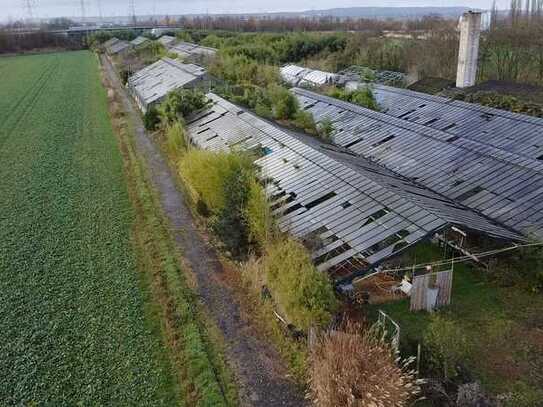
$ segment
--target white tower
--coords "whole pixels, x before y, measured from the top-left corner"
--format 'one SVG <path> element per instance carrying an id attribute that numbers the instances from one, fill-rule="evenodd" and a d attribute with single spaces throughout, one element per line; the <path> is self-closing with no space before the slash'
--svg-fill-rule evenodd
<path id="1" fill-rule="evenodd" d="M 479 44 L 481 27 L 481 13 L 469 11 L 463 14 L 460 23 L 460 37 L 456 86 L 462 88 L 475 85 L 478 61 Z"/>

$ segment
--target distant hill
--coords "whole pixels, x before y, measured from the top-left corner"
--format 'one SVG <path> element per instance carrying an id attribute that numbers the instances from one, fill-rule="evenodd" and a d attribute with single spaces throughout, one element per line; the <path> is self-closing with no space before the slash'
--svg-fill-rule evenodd
<path id="1" fill-rule="evenodd" d="M 419 18 L 430 15 L 437 15 L 446 18 L 459 18 L 465 11 L 472 10 L 478 10 L 463 6 L 457 6 L 453 7 L 357 7 L 337 8 L 317 10 L 309 10 L 297 12 L 243 13 L 221 14 L 210 13 L 208 14 L 197 14 L 169 15 L 170 18 L 177 18 L 182 16 L 191 17 L 224 17 L 224 16 L 245 18 L 248 17 L 265 18 L 276 17 L 288 18 L 305 17 L 309 18 L 314 17 L 324 17 L 328 16 L 342 18 L 390 19 L 399 20 Z M 87 17 L 84 22 L 107 22 L 126 23 L 130 22 L 130 17 L 119 17 L 108 17 L 100 19 L 97 17 Z M 158 15 L 154 16 L 148 15 L 139 15 L 138 19 L 166 18 L 166 15 Z M 72 20 L 81 22 L 81 18 L 73 17 Z"/>
<path id="2" fill-rule="evenodd" d="M 297 14 L 307 16 L 328 16 L 344 18 L 359 18 L 382 19 L 392 18 L 393 19 L 416 18 L 431 15 L 438 15 L 444 17 L 458 17 L 471 8 L 468 7 L 351 7 L 347 8 L 336 8 L 321 10 L 313 10 L 289 14 Z"/>

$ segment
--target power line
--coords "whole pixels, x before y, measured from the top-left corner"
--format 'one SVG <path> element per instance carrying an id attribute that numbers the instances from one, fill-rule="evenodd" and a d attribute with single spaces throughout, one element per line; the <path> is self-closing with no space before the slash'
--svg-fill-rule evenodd
<path id="1" fill-rule="evenodd" d="M 517 245 L 501 249 L 497 249 L 484 252 L 476 253 L 471 255 L 467 255 L 446 260 L 442 260 L 428 263 L 423 263 L 401 268 L 379 270 L 366 276 L 359 278 L 361 280 L 383 273 L 391 272 L 412 271 L 430 266 L 434 267 L 465 262 L 473 260 L 474 257 L 478 258 L 482 258 L 495 255 L 501 253 L 527 247 L 543 246 L 543 241 L 538 243 L 533 243 L 521 245 Z"/>

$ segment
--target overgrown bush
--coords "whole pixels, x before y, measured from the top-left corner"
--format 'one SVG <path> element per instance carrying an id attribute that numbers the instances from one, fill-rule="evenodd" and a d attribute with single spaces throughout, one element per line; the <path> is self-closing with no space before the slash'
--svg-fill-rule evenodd
<path id="1" fill-rule="evenodd" d="M 330 140 L 333 132 L 334 131 L 334 127 L 333 123 L 331 119 L 327 117 L 326 117 L 322 119 L 322 120 L 318 122 L 316 127 L 318 135 L 323 139 L 326 140 Z"/>
<path id="2" fill-rule="evenodd" d="M 375 329 L 363 329 L 361 325 L 353 323 L 348 323 L 340 329 L 328 331 L 318 338 L 310 352 L 310 394 L 316 406 L 323 407 L 349 407 L 370 406 L 393 407 L 407 406 L 420 391 L 415 372 L 409 368 L 412 360 L 400 361 L 391 347 Z"/>
<path id="3" fill-rule="evenodd" d="M 433 368 L 442 373 L 444 378 L 450 378 L 456 376 L 459 372 L 459 368 L 466 357 L 468 353 L 468 341 L 461 328 L 453 321 L 445 318 L 441 316 L 435 315 L 430 322 L 424 335 L 424 344 L 429 352 L 429 363 Z"/>
<path id="4" fill-rule="evenodd" d="M 174 156 L 178 156 L 187 149 L 187 143 L 185 131 L 183 124 L 178 121 L 167 126 L 165 130 L 165 138 L 166 146 L 168 153 Z"/>
<path id="5" fill-rule="evenodd" d="M 270 85 L 279 83 L 279 72 L 277 67 L 264 64 L 260 64 L 245 55 L 236 54 L 232 55 L 221 53 L 211 64 L 209 68 L 210 74 L 226 81 L 232 84 L 250 84 L 265 87 Z"/>
<path id="6" fill-rule="evenodd" d="M 268 245 L 267 251 L 263 260 L 263 265 L 268 285 L 273 293 L 275 299 L 292 323 L 302 329 L 306 330 L 311 326 L 324 326 L 329 323 L 336 308 L 337 303 L 330 280 L 327 274 L 319 272 L 314 266 L 306 249 L 302 244 L 290 238 L 282 238 Z"/>
<path id="7" fill-rule="evenodd" d="M 173 125 L 178 120 L 180 114 L 183 118 L 188 116 L 193 112 L 205 108 L 209 103 L 204 93 L 197 89 L 179 89 L 169 93 L 164 101 L 158 106 L 158 114 L 163 126 Z"/>
<path id="8" fill-rule="evenodd" d="M 369 86 L 365 86 L 353 91 L 349 91 L 335 87 L 328 88 L 327 94 L 332 97 L 339 99 L 365 107 L 372 110 L 378 111 L 380 110 L 375 98 L 373 92 Z"/>
<path id="9" fill-rule="evenodd" d="M 290 120 L 295 118 L 299 108 L 298 102 L 296 98 L 287 88 L 277 85 L 273 85 L 268 89 L 268 93 L 271 104 L 271 108 L 273 117 L 278 120 Z"/>
<path id="10" fill-rule="evenodd" d="M 119 73 L 120 78 L 123 85 L 126 85 L 128 81 L 128 79 L 131 74 L 131 72 L 127 69 L 121 69 Z"/>
<path id="11" fill-rule="evenodd" d="M 265 248 L 271 241 L 275 237 L 276 233 L 274 221 L 270 208 L 268 200 L 263 188 L 254 177 L 249 182 L 248 200 L 245 209 L 245 218 L 247 223 L 249 235 L 249 240 L 252 244 L 260 249 Z"/>
<path id="12" fill-rule="evenodd" d="M 183 177 L 198 196 L 199 213 L 208 215 L 212 228 L 225 246 L 235 257 L 244 257 L 252 248 L 260 250 L 267 240 L 273 223 L 262 186 L 258 183 L 252 161 L 250 156 L 238 153 L 217 153 L 194 149 L 185 154 L 180 162 L 180 170 Z"/>
<path id="13" fill-rule="evenodd" d="M 147 130 L 152 131 L 156 130 L 156 129 L 160 123 L 160 116 L 157 109 L 154 107 L 150 107 L 146 112 L 144 115 L 143 119 L 144 125 Z"/>
<path id="14" fill-rule="evenodd" d="M 314 120 L 313 116 L 310 112 L 302 110 L 298 110 L 295 116 L 294 122 L 293 122 L 295 126 L 309 133 L 313 134 L 317 134 L 317 126 Z"/>
<path id="15" fill-rule="evenodd" d="M 225 208 L 226 202 L 224 191 L 225 189 L 225 182 L 234 171 L 238 168 L 243 168 L 249 170 L 252 166 L 251 161 L 248 157 L 243 155 L 223 152 L 217 153 L 203 150 L 193 149 L 185 155 L 180 163 L 180 168 L 183 178 L 186 179 L 211 212 L 218 213 Z"/>
<path id="16" fill-rule="evenodd" d="M 226 175 L 223 184 L 224 207 L 220 210 L 213 225 L 213 229 L 228 251 L 237 257 L 241 256 L 247 253 L 249 246 L 249 228 L 246 213 L 246 209 L 248 205 L 252 176 L 251 169 L 241 165 L 235 165 Z"/>

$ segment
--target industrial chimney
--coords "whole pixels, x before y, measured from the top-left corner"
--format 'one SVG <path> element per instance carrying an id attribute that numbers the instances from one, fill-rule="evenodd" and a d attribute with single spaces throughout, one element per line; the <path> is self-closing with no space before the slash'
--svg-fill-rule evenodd
<path id="1" fill-rule="evenodd" d="M 463 14 L 460 21 L 460 37 L 458 63 L 456 83 L 456 87 L 461 88 L 467 87 L 475 85 L 477 69 L 479 45 L 481 26 L 481 13 L 469 11 Z"/>

